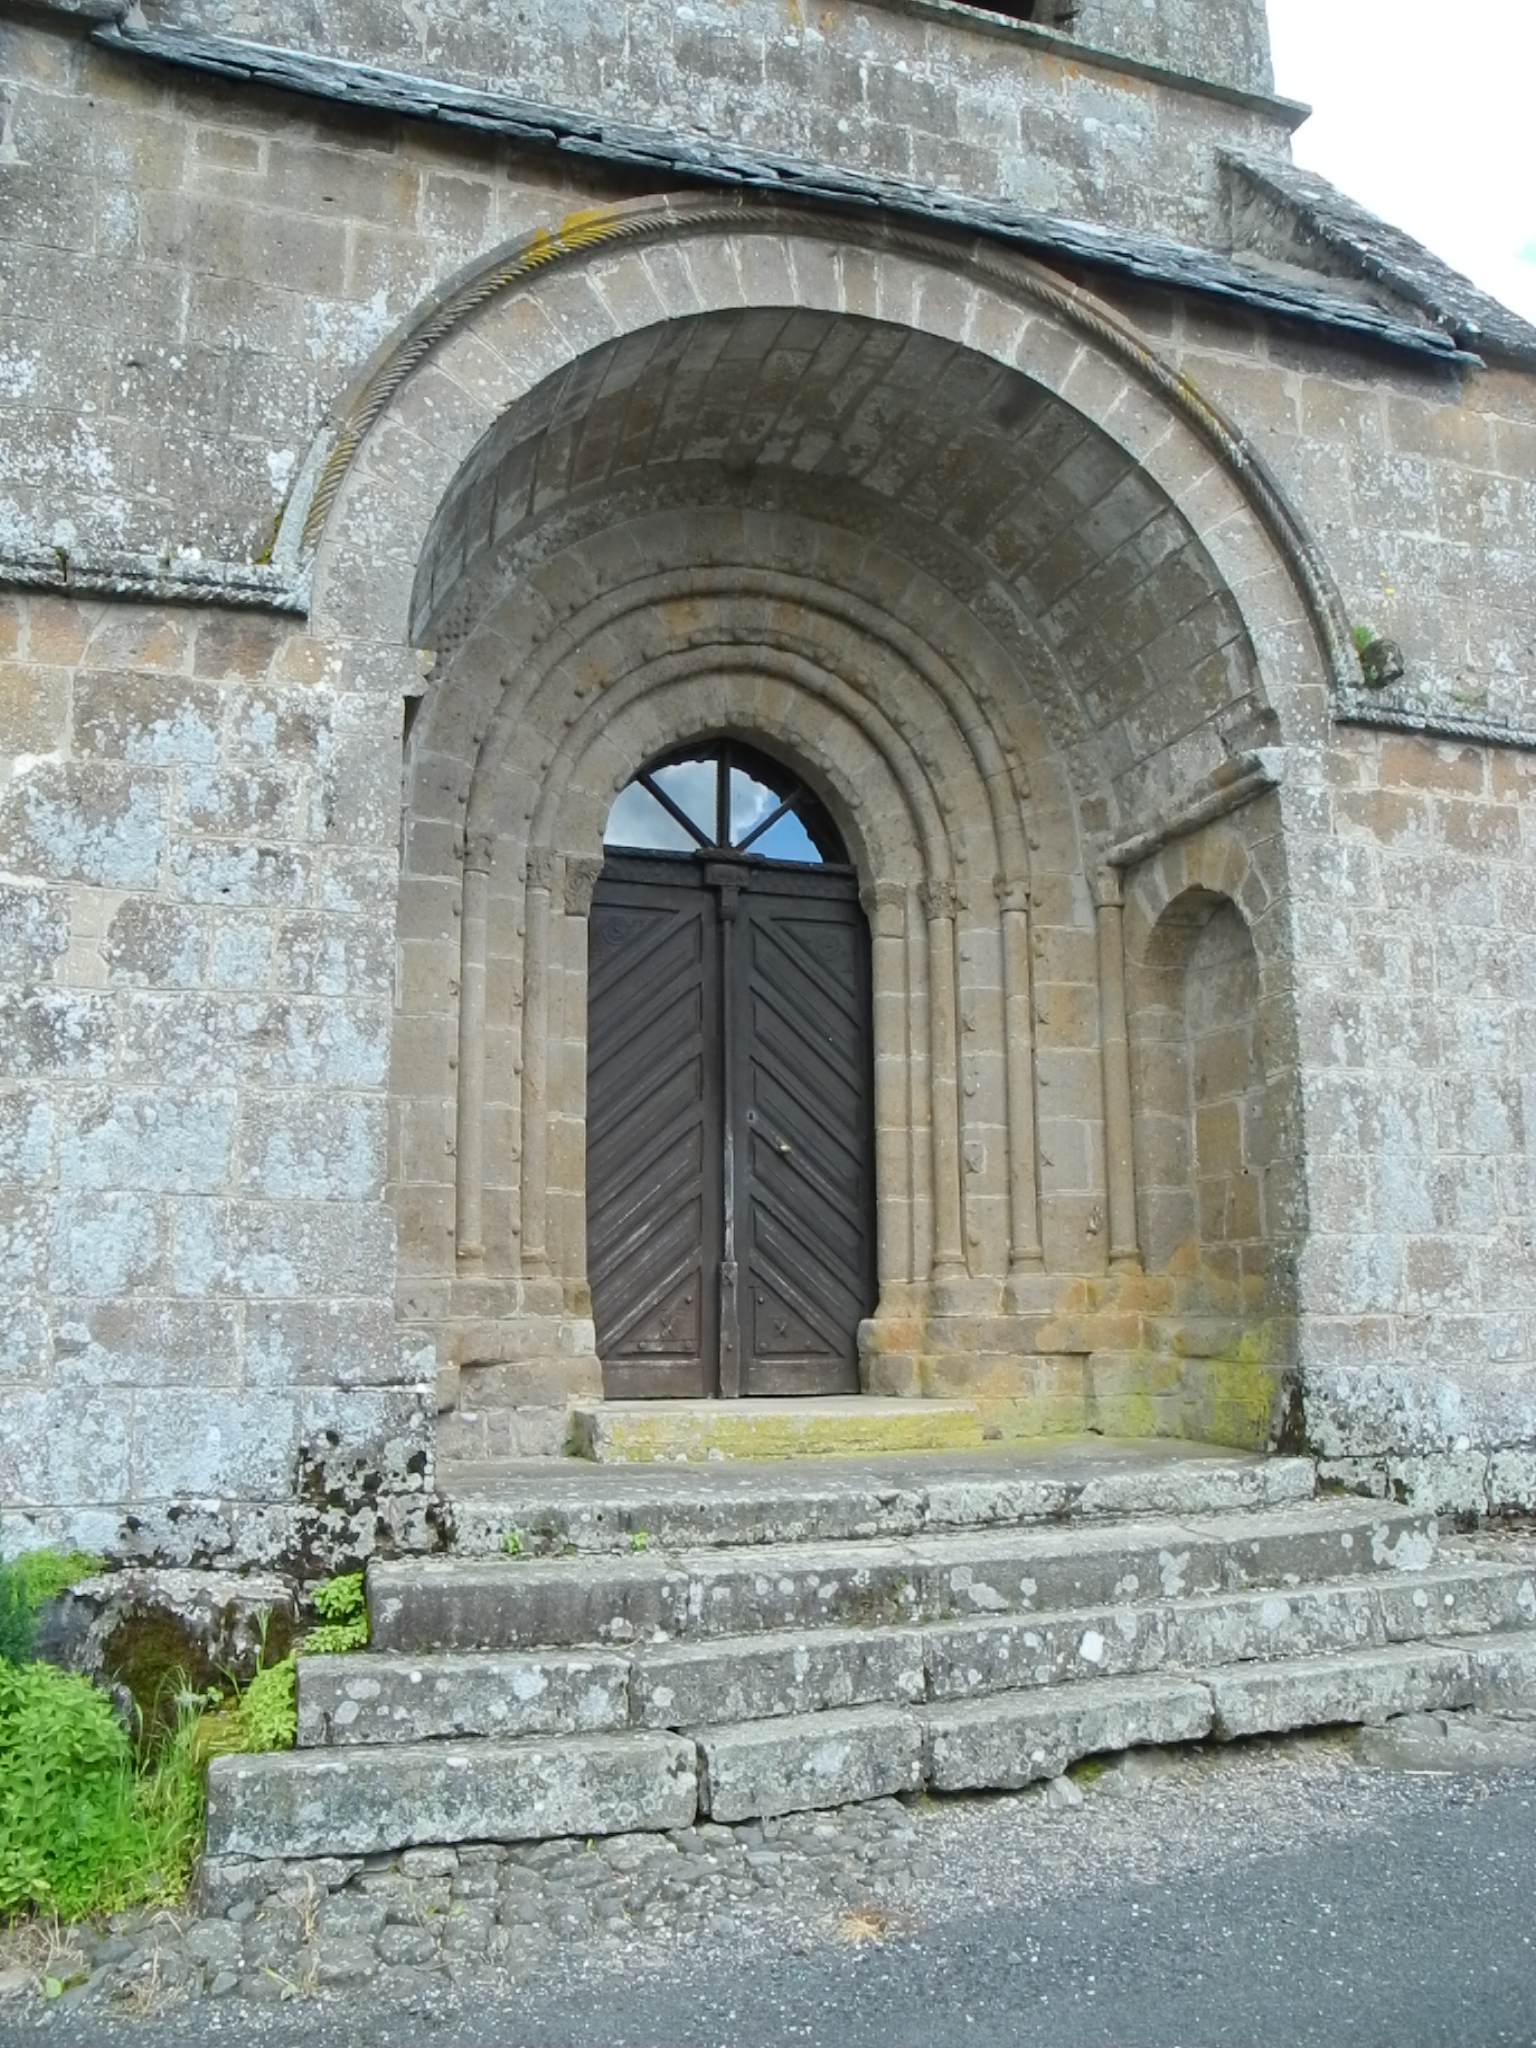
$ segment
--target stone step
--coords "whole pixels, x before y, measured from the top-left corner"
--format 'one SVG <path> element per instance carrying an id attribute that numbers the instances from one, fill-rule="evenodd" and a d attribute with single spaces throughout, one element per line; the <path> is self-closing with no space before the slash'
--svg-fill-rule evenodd
<path id="1" fill-rule="evenodd" d="M 523 1654 L 465 1653 L 420 1657 L 370 1653 L 299 1660 L 299 1746 L 610 1732 L 626 1728 L 685 1729 L 714 1721 L 737 1723 L 887 1704 L 902 1707 L 1123 1676 L 1310 1657 L 1422 1640 L 1536 1628 L 1536 1574 L 1528 1567 L 1473 1563 L 1401 1576 L 1344 1579 L 1320 1586 L 1200 1595 L 1183 1600 L 915 1627 L 838 1629 L 639 1647 L 629 1653 L 545 1650 Z"/>
<path id="2" fill-rule="evenodd" d="M 909 1708 L 881 1706 L 703 1728 L 688 1736 L 653 1730 L 508 1741 L 430 1742 L 216 1758 L 209 1768 L 208 1855 L 212 1860 L 368 1856 L 420 1845 L 615 1833 L 688 1826 L 700 1813 L 721 1822 L 764 1817 L 900 1792 L 1010 1789 L 1058 1775 L 1082 1757 L 1130 1748 L 1387 1719 L 1398 1714 L 1536 1703 L 1535 1630 L 1457 1644 L 1423 1643 L 1187 1674 L 1144 1674 Z"/>
<path id="3" fill-rule="evenodd" d="M 866 1456 L 884 1453 L 941 1452 L 981 1448 L 986 1439 L 979 1409 L 971 1403 L 848 1396 L 842 1398 L 636 1401 L 607 1401 L 573 1407 L 570 1423 L 572 1449 L 578 1457 L 606 1464 L 667 1464 Z"/>
<path id="4" fill-rule="evenodd" d="M 691 1824 L 697 1812 L 697 1748 L 691 1740 L 662 1733 L 633 1732 L 615 1737 L 570 1736 L 527 1742 L 432 1743 L 223 1756 L 211 1760 L 208 1775 L 206 1854 L 216 1858 L 359 1856 L 413 1845 L 525 1840 L 676 1828 Z"/>
<path id="5" fill-rule="evenodd" d="M 1053 1521 L 1227 1513 L 1299 1504 L 1314 1495 L 1315 1471 L 1311 1460 L 1213 1452 L 1182 1445 L 1089 1439 L 997 1451 L 821 1460 L 808 1465 L 735 1463 L 614 1467 L 545 1459 L 440 1467 L 439 1481 L 453 1525 L 454 1555 L 497 1557 L 514 1529 L 525 1554 L 627 1553 L 637 1546 L 668 1550 L 867 1539 Z"/>
<path id="6" fill-rule="evenodd" d="M 907 1623 L 1106 1606 L 1153 1597 L 1308 1583 L 1340 1576 L 1427 1568 L 1436 1553 L 1435 1524 L 1418 1513 L 1371 1504 L 1313 1502 L 1297 1508 L 1183 1521 L 925 1535 L 905 1540 L 572 1558 L 432 1559 L 369 1565 L 367 1586 L 374 1647 L 407 1652 L 545 1648 Z"/>

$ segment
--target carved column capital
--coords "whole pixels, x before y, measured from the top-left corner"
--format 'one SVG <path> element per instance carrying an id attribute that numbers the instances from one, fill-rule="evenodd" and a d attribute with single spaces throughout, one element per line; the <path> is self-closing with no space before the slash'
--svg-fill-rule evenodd
<path id="1" fill-rule="evenodd" d="M 1097 869 L 1093 882 L 1093 895 L 1096 908 L 1101 909 L 1122 908 L 1124 903 L 1124 877 L 1122 871 L 1117 867 L 1106 864 Z"/>
<path id="2" fill-rule="evenodd" d="M 873 930 L 879 935 L 894 937 L 900 936 L 904 926 L 906 903 L 906 889 L 901 883 L 892 881 L 878 881 L 865 885 L 860 891 L 860 902 Z"/>
<path id="3" fill-rule="evenodd" d="M 557 875 L 558 857 L 551 848 L 531 848 L 526 855 L 526 878 L 529 891 L 539 890 L 549 893 L 553 892 Z"/>
<path id="4" fill-rule="evenodd" d="M 921 887 L 920 895 L 925 916 L 931 920 L 942 918 L 958 919 L 963 907 L 963 897 L 959 885 L 950 879 L 925 882 Z"/>
<path id="5" fill-rule="evenodd" d="M 565 911 L 568 916 L 585 919 L 589 916 L 595 888 L 603 867 L 601 858 L 590 856 L 568 856 L 565 863 L 564 898 Z"/>

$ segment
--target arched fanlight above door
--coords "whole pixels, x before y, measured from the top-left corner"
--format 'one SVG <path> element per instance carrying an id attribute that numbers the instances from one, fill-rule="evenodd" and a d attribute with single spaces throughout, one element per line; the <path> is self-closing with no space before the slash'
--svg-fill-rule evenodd
<path id="1" fill-rule="evenodd" d="M 621 791 L 612 808 L 603 837 L 606 849 L 654 852 L 733 854 L 795 865 L 846 865 L 848 857 L 840 836 L 819 800 L 787 768 L 737 741 L 718 740 L 678 749 L 649 764 Z"/>

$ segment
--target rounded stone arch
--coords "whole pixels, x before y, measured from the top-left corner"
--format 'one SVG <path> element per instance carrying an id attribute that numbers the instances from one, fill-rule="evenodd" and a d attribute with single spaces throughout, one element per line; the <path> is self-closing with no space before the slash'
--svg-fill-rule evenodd
<path id="1" fill-rule="evenodd" d="M 722 734 L 740 738 L 802 772 L 850 845 L 871 925 L 876 1093 L 878 1275 L 885 1312 L 890 1314 L 934 1260 L 933 1221 L 959 1235 L 961 1206 L 953 1031 L 933 1045 L 923 1028 L 934 1015 L 954 1016 L 954 989 L 936 989 L 941 964 L 931 955 L 922 911 L 934 851 L 943 847 L 942 829 L 913 777 L 887 750 L 886 735 L 857 719 L 858 705 L 808 665 L 741 654 L 737 662 L 662 660 L 636 673 L 573 734 L 568 767 L 524 864 L 533 883 L 557 861 L 564 876 L 594 877 L 601 864 L 601 829 L 615 796 L 642 763 L 675 746 Z M 550 912 L 567 927 L 548 937 L 548 956 L 565 962 L 559 1011 L 571 1050 L 557 1081 L 524 1058 L 519 1196 L 525 1242 L 544 1225 L 549 1263 L 575 1281 L 585 1273 L 584 1072 L 586 965 L 582 891 L 552 892 L 548 911 L 529 894 L 525 916 L 530 935 Z M 539 1043 L 538 991 L 527 988 L 523 1030 L 529 1048 Z M 533 1136 L 542 1093 L 547 1108 L 548 1152 Z M 913 1026 L 923 1041 L 914 1058 Z"/>
<path id="2" fill-rule="evenodd" d="M 587 223 L 570 247 L 545 234 L 496 256 L 447 292 L 386 349 L 354 395 L 327 460 L 311 459 L 314 487 L 294 499 L 283 540 L 312 549 L 313 612 L 318 628 L 361 643 L 408 644 L 412 594 L 439 508 L 479 443 L 522 397 L 582 357 L 660 322 L 766 306 L 876 319 L 945 340 L 1025 375 L 1099 430 L 1167 498 L 1212 560 L 1246 634 L 1269 705 L 1288 721 L 1297 692 L 1347 675 L 1344 612 L 1305 530 L 1237 432 L 1179 379 L 1113 311 L 1029 260 L 889 227 L 861 244 L 844 223 L 793 208 L 681 199 L 635 202 Z"/>
<path id="3" fill-rule="evenodd" d="M 644 561 L 613 560 L 605 534 L 561 554 L 548 589 L 536 564 L 492 602 L 452 655 L 452 686 L 434 681 L 412 729 L 408 774 L 427 776 L 442 801 L 458 806 L 469 838 L 475 837 L 488 760 L 523 726 L 527 707 L 556 671 L 589 700 L 616 652 L 627 662 L 684 645 L 739 642 L 829 663 L 879 699 L 919 753 L 948 752 L 948 777 L 979 775 L 986 801 L 979 815 L 964 805 L 948 805 L 961 856 L 983 879 L 1000 872 L 1026 881 L 1041 852 L 1060 867 L 1081 865 L 1084 851 L 1070 823 L 1070 802 L 1048 734 L 1006 653 L 942 585 L 866 544 L 854 562 L 818 560 L 806 545 L 800 522 L 761 522 L 749 538 L 734 536 L 712 512 L 626 522 L 623 541 L 644 540 Z M 932 702 L 936 728 L 916 731 L 902 705 L 913 694 Z M 965 851 L 979 824 L 990 831 L 991 845 Z M 1021 822 L 1026 808 L 1034 819 L 1034 855 Z M 935 759 L 936 790 L 945 780 L 945 765 Z M 997 712 L 1007 698 L 1009 723 Z"/>
<path id="4" fill-rule="evenodd" d="M 1291 1262 L 1285 1255 L 1300 1233 L 1297 1068 L 1281 875 L 1272 867 L 1271 797 L 1162 851 L 1145 863 L 1126 892 L 1126 975 L 1132 1066 L 1139 1237 L 1149 1270 L 1169 1275 L 1177 1282 L 1175 1307 L 1185 1314 L 1251 1323 L 1289 1318 Z"/>
<path id="5" fill-rule="evenodd" d="M 870 1384 L 892 1392 L 922 1379 L 925 1351 L 952 1344 L 1013 1373 L 1071 1277 L 1126 1264 L 1101 1229 L 1111 1092 L 1105 932 L 1086 882 L 1111 845 L 1223 772 L 1228 753 L 1304 715 L 1331 671 L 1333 616 L 1304 544 L 1240 443 L 1102 306 L 1022 260 L 883 229 L 861 246 L 846 225 L 780 208 L 709 203 L 614 210 L 624 233 L 510 276 L 487 273 L 405 349 L 353 418 L 311 504 L 317 630 L 370 651 L 429 643 L 437 660 L 410 736 L 396 1096 L 403 1158 L 438 1161 L 428 1202 L 438 1265 L 412 1279 L 458 1364 L 557 1356 L 592 1374 L 583 1233 L 585 919 L 611 798 L 646 757 L 706 732 L 728 732 L 792 759 L 839 820 L 863 880 L 875 951 L 881 1292 Z M 616 454 L 627 391 L 645 390 L 642 424 L 665 417 L 669 382 L 724 347 L 766 379 L 781 333 L 905 375 L 909 398 L 891 442 L 939 418 L 926 473 L 855 473 L 851 428 L 818 469 L 810 443 L 827 422 L 802 408 L 767 464 L 704 445 L 689 418 L 637 490 Z M 1126 917 L 1133 948 L 1151 862 L 1133 882 Z M 946 477 L 978 484 L 951 518 Z M 1074 560 L 1101 579 L 1074 595 Z"/>

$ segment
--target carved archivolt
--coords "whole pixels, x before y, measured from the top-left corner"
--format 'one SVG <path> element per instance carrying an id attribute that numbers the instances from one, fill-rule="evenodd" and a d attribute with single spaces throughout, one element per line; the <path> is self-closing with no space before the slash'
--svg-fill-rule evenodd
<path id="1" fill-rule="evenodd" d="M 1115 321 L 1028 264 L 942 256 L 944 289 L 923 300 L 917 245 L 857 252 L 932 331 L 1012 365 L 1097 420 L 1106 478 L 1134 474 L 1178 531 L 1222 637 L 1208 644 L 1183 615 L 1159 618 L 1133 694 L 1110 666 L 1072 672 L 1066 627 L 1050 643 L 1015 629 L 995 571 L 932 514 L 896 501 L 861 531 L 853 496 L 828 483 L 819 521 L 808 481 L 701 503 L 678 465 L 549 495 L 535 519 L 509 519 L 506 546 L 472 556 L 464 478 L 491 504 L 511 436 L 487 437 L 506 407 L 583 353 L 563 338 L 580 324 L 588 351 L 636 324 L 615 312 L 629 255 L 561 286 L 576 296 L 523 364 L 495 319 L 534 273 L 494 280 L 412 357 L 451 379 L 457 325 L 476 317 L 479 358 L 508 364 L 505 392 L 459 386 L 446 444 L 401 433 L 364 445 L 380 406 L 409 399 L 407 374 L 362 396 L 349 453 L 332 465 L 312 516 L 321 544 L 318 613 L 340 635 L 407 612 L 403 587 L 430 559 L 434 614 L 448 642 L 411 740 L 412 798 L 402 902 L 458 903 L 452 1074 L 419 1060 L 400 1090 L 452 1108 L 457 1144 L 452 1229 L 459 1273 L 557 1293 L 572 1314 L 583 1297 L 586 927 L 610 804 L 644 761 L 691 739 L 734 734 L 786 759 L 833 814 L 860 872 L 873 946 L 881 1314 L 996 1308 L 1011 1281 L 1043 1265 L 1048 1123 L 1098 1178 L 1112 1264 L 1138 1258 L 1130 1063 L 1121 888 L 1084 886 L 1146 857 L 1147 833 L 1196 831 L 1236 797 L 1199 791 L 1221 762 L 1224 719 L 1262 709 L 1266 687 L 1316 681 L 1331 659 L 1326 591 L 1306 590 L 1306 553 L 1242 454 Z M 734 266 L 756 216 L 685 208 L 628 216 L 638 238 L 674 236 L 712 254 L 671 316 L 750 302 Z M 1037 1012 L 1042 924 L 1057 929 L 1075 964 L 1051 999 L 1072 1019 L 1048 1103 Z M 851 291 L 823 221 L 802 249 L 780 209 L 768 209 L 800 290 L 824 309 Z M 1318 623 L 1314 648 L 1295 632 L 1299 588 Z M 647 274 L 632 296 L 656 314 L 657 282 Z"/>
<path id="2" fill-rule="evenodd" d="M 511 954 L 523 998 L 509 1024 L 518 1091 L 517 1275 L 580 1281 L 585 1239 L 579 1159 L 558 1157 L 557 1135 L 581 1128 L 586 914 L 601 861 L 601 831 L 612 799 L 647 757 L 693 737 L 734 730 L 792 761 L 833 813 L 854 852 L 873 917 L 881 1285 L 888 1291 L 985 1272 L 996 1243 L 1004 1270 L 1039 1264 L 1029 966 L 1029 860 L 1019 791 L 1011 784 L 1000 744 L 960 673 L 840 592 L 801 578 L 744 570 L 736 574 L 651 576 L 584 608 L 506 679 L 467 778 L 465 843 L 479 851 L 465 867 L 457 1117 L 461 1134 L 484 1130 L 490 1097 L 482 991 L 498 944 Z M 484 1259 L 485 1146 L 460 1142 L 457 1206 L 460 1263 Z M 1010 1051 L 992 1085 L 966 1093 L 959 1018 L 978 1004 L 989 1011 L 987 1045 Z M 991 1176 L 962 1173 L 968 1147 L 997 1161 Z M 764 625 L 763 596 L 793 612 L 784 628 Z M 966 1213 L 981 1202 L 1003 1212 L 1001 1231 Z"/>
<path id="3" fill-rule="evenodd" d="M 563 275 L 610 251 L 713 240 L 722 245 L 755 232 L 834 249 L 851 236 L 847 222 L 789 203 L 679 194 L 584 211 L 576 220 L 523 237 L 490 255 L 409 320 L 373 362 L 343 404 L 338 421 L 313 449 L 280 528 L 274 559 L 302 577 L 322 553 L 330 523 L 372 430 L 429 360 L 449 369 L 453 337 L 468 332 L 497 303 L 559 285 Z M 1031 314 L 1042 314 L 1082 342 L 1194 437 L 1234 487 L 1235 498 L 1273 548 L 1303 606 L 1326 672 L 1338 690 L 1352 694 L 1357 680 L 1349 649 L 1347 614 L 1322 552 L 1241 429 L 1159 357 L 1146 338 L 1112 308 L 1035 260 L 1000 249 L 887 224 L 871 225 L 851 253 L 867 262 L 893 257 L 984 286 L 1019 309 L 1014 334 L 995 335 L 965 307 L 960 319 L 975 328 L 973 346 L 1024 368 L 1051 370 L 1047 351 L 1030 349 L 1023 331 Z M 552 366 L 542 364 L 526 383 L 513 371 L 503 398 L 486 416 L 486 425 Z M 658 311 L 684 317 L 702 310 L 697 289 L 690 288 L 686 302 Z M 1076 365 L 1070 359 L 1056 371 L 1067 384 Z M 647 279 L 642 301 L 656 302 L 656 290 Z M 836 310 L 854 311 L 845 289 Z M 629 323 L 611 317 L 613 333 L 623 332 Z M 1122 429 L 1136 430 L 1131 408 Z M 595 334 L 572 353 L 596 346 Z"/>

